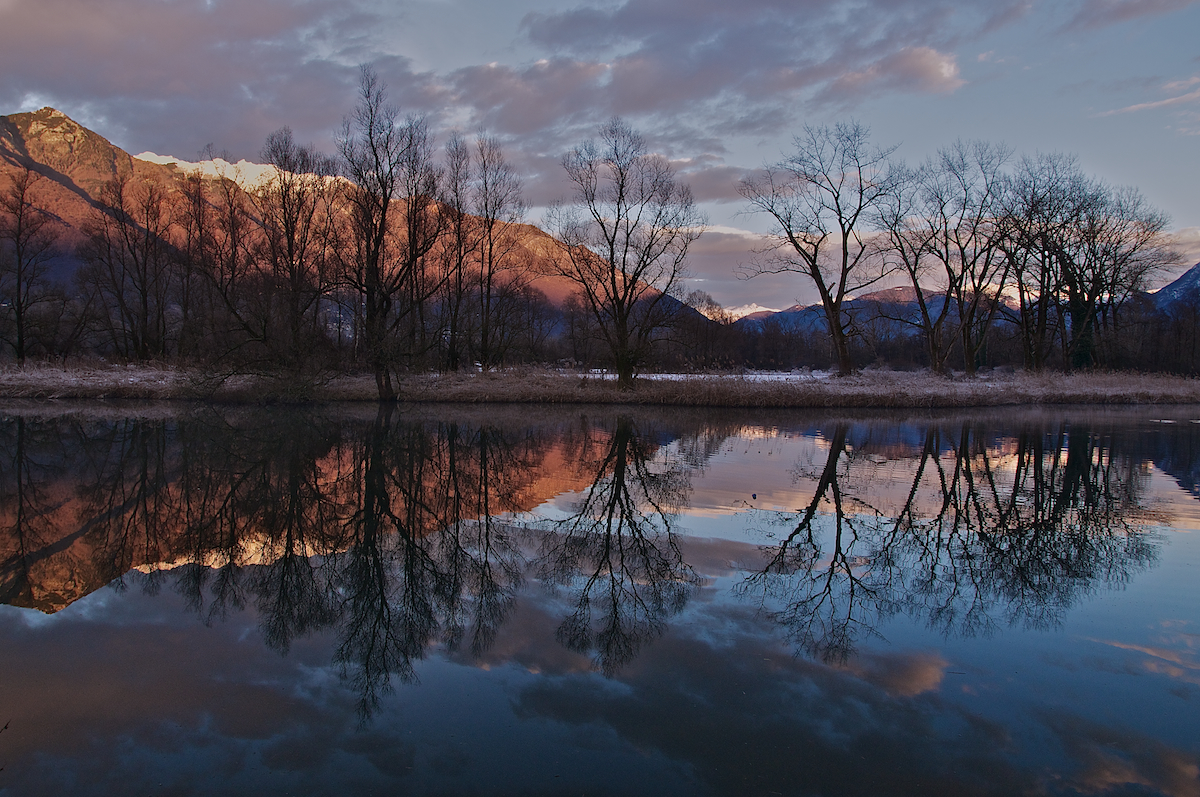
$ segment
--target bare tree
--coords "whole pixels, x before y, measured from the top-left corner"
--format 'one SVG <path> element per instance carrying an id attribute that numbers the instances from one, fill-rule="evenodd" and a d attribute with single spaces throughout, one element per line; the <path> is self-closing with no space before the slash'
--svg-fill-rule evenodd
<path id="1" fill-rule="evenodd" d="M 175 263 L 174 252 L 169 240 L 171 225 L 171 204 L 163 187 L 151 182 L 137 183 L 127 176 L 116 176 L 103 186 L 97 210 L 86 227 L 87 240 L 82 251 L 87 266 L 80 275 L 84 283 L 96 292 L 104 326 L 117 353 L 127 359 L 144 361 L 167 354 L 167 311 Z"/>
<path id="2" fill-rule="evenodd" d="M 896 164 L 897 188 L 882 198 L 876 209 L 876 222 L 883 235 L 878 242 L 881 255 L 889 261 L 889 267 L 903 271 L 914 288 L 918 316 L 904 313 L 898 320 L 917 326 L 923 338 L 930 369 L 937 373 L 945 373 L 952 341 L 948 340 L 950 302 L 948 289 L 931 289 L 931 271 L 936 267 L 929 250 L 936 230 L 920 216 L 920 198 L 918 173 Z"/>
<path id="3" fill-rule="evenodd" d="M 262 340 L 256 320 L 260 289 L 254 254 L 258 239 L 258 231 L 252 217 L 252 202 L 234 179 L 223 177 L 212 184 L 214 190 L 209 193 L 213 211 L 211 252 L 200 261 L 200 273 L 208 288 L 206 296 L 210 301 L 210 334 L 215 345 L 208 355 L 214 360 L 231 360 L 238 369 L 262 355 L 255 350 Z"/>
<path id="4" fill-rule="evenodd" d="M 213 331 L 205 326 L 213 321 L 211 303 L 207 301 L 211 296 L 205 274 L 215 256 L 216 238 L 214 211 L 210 189 L 203 175 L 198 171 L 184 176 L 180 183 L 180 191 L 174 220 L 179 232 L 178 244 L 181 263 L 179 278 L 179 305 L 180 319 L 177 344 L 180 357 L 202 356 L 206 348 L 211 350 L 214 341 L 205 339 Z"/>
<path id="5" fill-rule="evenodd" d="M 926 340 L 931 369 L 944 373 L 951 346 L 946 338 L 951 333 L 961 347 L 967 373 L 973 373 L 987 343 L 988 335 L 1000 307 L 1002 293 L 1008 282 L 1012 263 L 1002 246 L 1007 227 L 1001 222 L 1005 180 L 1003 167 L 1011 155 L 1009 148 L 983 141 L 959 142 L 939 150 L 938 155 L 913 172 L 895 166 L 896 190 L 880 200 L 875 219 L 885 234 L 887 255 L 909 276 L 917 295 L 918 323 Z"/>
<path id="6" fill-rule="evenodd" d="M 445 173 L 443 185 L 442 208 L 447 220 L 447 234 L 440 252 L 446 277 L 446 298 L 442 305 L 445 317 L 443 323 L 446 333 L 446 365 L 451 372 L 459 369 L 467 344 L 468 332 L 465 306 L 474 281 L 469 271 L 470 262 L 478 247 L 478 230 L 470 216 L 472 183 L 474 178 L 471 151 L 466 141 L 456 133 L 452 133 L 445 146 Z"/>
<path id="7" fill-rule="evenodd" d="M 1097 364 L 1097 327 L 1116 325 L 1118 311 L 1131 296 L 1144 288 L 1150 276 L 1178 259 L 1166 235 L 1168 217 L 1150 205 L 1134 188 L 1114 188 L 1086 176 L 1071 156 L 1052 155 L 1024 160 L 1009 185 L 1004 218 L 1008 239 L 1004 246 L 1015 267 L 1027 366 L 1043 367 L 1051 341 L 1050 328 L 1057 327 L 1065 365 L 1081 369 Z"/>
<path id="8" fill-rule="evenodd" d="M 19 365 L 24 366 L 30 342 L 31 317 L 37 305 L 50 300 L 53 294 L 49 292 L 46 277 L 50 263 L 55 255 L 56 238 L 50 225 L 52 218 L 37 202 L 35 187 L 42 177 L 39 173 L 27 167 L 10 175 L 8 188 L 0 194 L 0 296 L 3 300 L 5 315 L 10 315 L 13 321 L 11 342 Z"/>
<path id="9" fill-rule="evenodd" d="M 599 143 L 591 139 L 567 153 L 562 162 L 575 193 L 570 202 L 554 207 L 547 222 L 564 245 L 565 256 L 556 273 L 573 281 L 580 289 L 606 343 L 622 389 L 632 389 L 637 369 L 648 356 L 656 333 L 669 323 L 680 303 L 672 295 L 681 289 L 688 249 L 701 233 L 707 220 L 695 206 L 689 186 L 678 182 L 666 159 L 649 153 L 641 136 L 622 120 L 616 117 L 601 128 Z"/>
<path id="10" fill-rule="evenodd" d="M 437 203 L 441 173 L 433 164 L 431 135 L 424 117 L 409 117 L 401 122 L 398 109 L 388 103 L 385 87 L 371 67 L 362 67 L 358 106 L 345 122 L 337 143 L 344 173 L 353 185 L 348 192 L 353 240 L 352 249 L 344 254 L 344 277 L 362 295 L 361 349 L 374 373 L 380 400 L 394 400 L 396 396 L 393 374 L 399 352 L 396 336 L 406 320 L 411 345 L 423 324 L 424 303 L 441 285 L 441 280 L 431 280 L 426 272 L 426 259 L 445 229 L 446 220 Z M 404 219 L 396 223 L 394 203 L 404 202 Z"/>
<path id="11" fill-rule="evenodd" d="M 527 269 L 516 257 L 520 244 L 514 226 L 522 221 L 525 210 L 520 179 L 504 157 L 499 140 L 481 134 L 476 141 L 477 163 L 477 179 L 474 207 L 480 226 L 478 259 L 479 269 L 479 361 L 485 368 L 499 365 L 505 348 L 507 327 L 505 310 L 512 310 L 513 297 L 527 280 Z"/>
<path id="12" fill-rule="evenodd" d="M 1136 292 L 1144 290 L 1150 277 L 1163 268 L 1176 262 L 1177 255 L 1167 237 L 1168 216 L 1150 205 L 1136 189 L 1100 186 L 1097 195 L 1084 209 L 1074 238 L 1064 241 L 1060 252 L 1062 289 L 1070 322 L 1070 335 L 1067 353 L 1072 368 L 1086 368 L 1098 364 L 1096 349 L 1099 326 L 1105 322 L 1115 323 L 1121 306 Z"/>
<path id="13" fill-rule="evenodd" d="M 1003 215 L 1006 234 L 1001 243 L 1013 268 L 1012 284 L 1017 293 L 1016 323 L 1020 331 L 1024 364 L 1029 370 L 1041 370 L 1049 364 L 1063 321 L 1058 303 L 1058 242 L 1075 223 L 1085 203 L 1088 192 L 1086 182 L 1073 157 L 1055 154 L 1023 158 L 1008 180 Z"/>
<path id="14" fill-rule="evenodd" d="M 795 151 L 781 162 L 767 167 L 762 177 L 743 181 L 739 190 L 754 211 L 767 213 L 773 220 L 772 245 L 751 268 L 750 276 L 767 273 L 798 272 L 810 278 L 819 293 L 841 375 L 852 371 L 849 344 L 851 320 L 842 307 L 849 294 L 873 284 L 883 276 L 882 266 L 864 233 L 872 209 L 895 191 L 897 176 L 888 160 L 895 147 L 882 149 L 869 143 L 869 129 L 856 122 L 818 127 L 807 126 L 794 140 Z"/>
<path id="15" fill-rule="evenodd" d="M 272 177 L 251 193 L 263 235 L 258 253 L 266 294 L 258 331 L 276 363 L 290 370 L 299 371 L 313 364 L 321 343 L 327 339 L 322 324 L 321 301 L 332 284 L 331 244 L 336 184 L 330 179 L 337 170 L 332 159 L 294 141 L 290 128 L 285 127 L 270 134 L 262 152 L 262 160 L 275 168 Z"/>

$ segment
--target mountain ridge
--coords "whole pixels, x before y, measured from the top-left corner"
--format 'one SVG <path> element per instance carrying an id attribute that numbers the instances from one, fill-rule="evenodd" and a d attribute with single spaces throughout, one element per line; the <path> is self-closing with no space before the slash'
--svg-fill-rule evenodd
<path id="1" fill-rule="evenodd" d="M 83 242 L 89 217 L 97 213 L 104 185 L 115 177 L 128 177 L 154 183 L 173 191 L 178 190 L 180 180 L 198 168 L 203 176 L 213 179 L 237 179 L 221 172 L 217 160 L 194 162 L 147 152 L 151 159 L 136 157 L 52 107 L 34 111 L 0 116 L 0 176 L 28 168 L 45 177 L 36 188 L 39 203 L 54 218 L 54 228 L 64 251 L 65 271 L 78 266 L 76 258 L 68 253 Z M 511 225 L 518 230 L 518 247 L 537 275 L 531 284 L 559 307 L 576 288 L 572 280 L 551 273 L 564 256 L 560 242 L 531 222 Z M 245 161 L 258 176 L 275 167 Z M 234 171 L 241 164 L 228 164 Z"/>

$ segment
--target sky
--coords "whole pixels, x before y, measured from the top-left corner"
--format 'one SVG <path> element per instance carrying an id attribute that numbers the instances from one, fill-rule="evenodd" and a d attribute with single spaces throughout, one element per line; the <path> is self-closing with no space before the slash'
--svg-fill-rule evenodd
<path id="1" fill-rule="evenodd" d="M 546 205 L 569 194 L 560 163 L 563 154 L 617 114 L 643 133 L 651 149 L 670 159 L 706 210 L 711 225 L 692 250 L 689 287 L 706 290 L 727 307 L 754 302 L 777 309 L 815 296 L 798 274 L 739 278 L 768 224 L 748 212 L 737 192 L 739 178 L 786 156 L 802 127 L 856 120 L 870 127 L 873 141 L 916 164 L 957 139 L 1003 142 L 1020 155 L 1048 152 L 1076 153 L 1083 170 L 1116 185 L 1133 185 L 1170 216 L 1188 266 L 1200 259 L 1200 0 L 631 0 L 567 2 L 544 0 L 0 0 L 0 114 L 54 106 L 133 154 L 150 151 L 193 161 L 207 147 L 232 159 L 256 159 L 268 132 L 289 125 L 298 139 L 330 151 L 342 120 L 354 107 L 361 64 L 372 64 L 401 112 L 427 115 L 435 131 L 487 132 L 499 138 L 522 175 L 532 223 L 539 223 Z"/>

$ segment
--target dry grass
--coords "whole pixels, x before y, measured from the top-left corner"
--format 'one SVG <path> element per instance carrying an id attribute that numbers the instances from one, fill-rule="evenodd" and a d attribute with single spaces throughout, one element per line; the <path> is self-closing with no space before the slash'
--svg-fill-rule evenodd
<path id="1" fill-rule="evenodd" d="M 975 378 L 945 378 L 926 373 L 872 371 L 846 378 L 817 379 L 802 375 L 785 381 L 762 381 L 740 376 L 697 376 L 674 380 L 642 380 L 634 392 L 620 391 L 612 381 L 542 369 L 522 369 L 496 373 L 408 376 L 399 381 L 401 399 L 415 402 L 559 404 L 606 404 L 711 407 L 925 408 L 1024 405 L 1086 404 L 1120 405 L 1200 403 L 1200 380 L 1175 376 L 1126 373 L 1049 374 L 991 373 Z M 328 401 L 374 401 L 376 388 L 370 376 L 343 376 L 321 385 L 297 385 L 283 380 L 249 377 L 216 380 L 202 373 L 163 367 L 36 367 L 0 369 L 0 399 L 174 399 L 248 403 Z"/>

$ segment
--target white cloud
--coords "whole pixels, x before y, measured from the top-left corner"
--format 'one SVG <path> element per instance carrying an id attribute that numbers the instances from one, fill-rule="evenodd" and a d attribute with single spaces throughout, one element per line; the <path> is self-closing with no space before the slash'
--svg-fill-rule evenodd
<path id="1" fill-rule="evenodd" d="M 1193 226 L 1180 229 L 1174 232 L 1172 237 L 1175 246 L 1179 251 L 1185 265 L 1189 266 L 1200 263 L 1200 227 Z"/>

